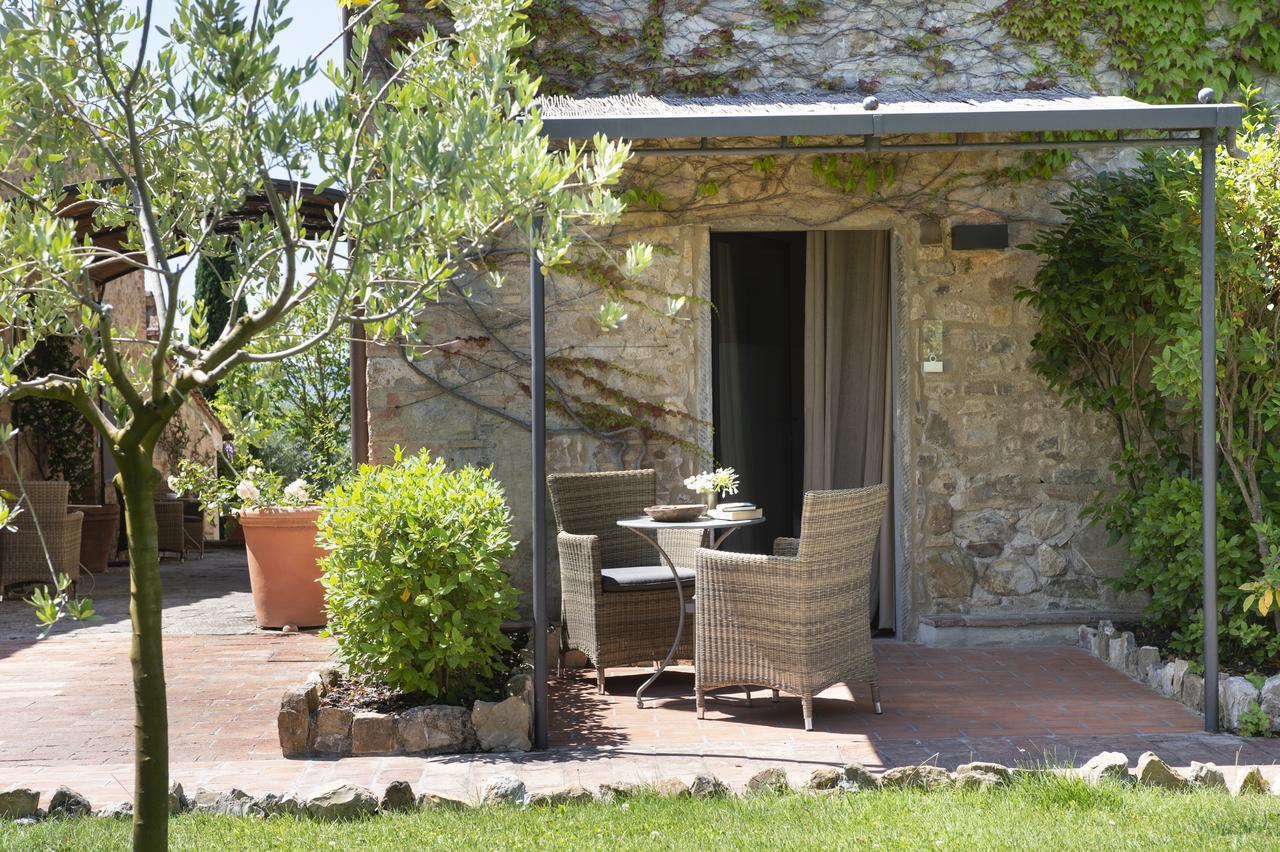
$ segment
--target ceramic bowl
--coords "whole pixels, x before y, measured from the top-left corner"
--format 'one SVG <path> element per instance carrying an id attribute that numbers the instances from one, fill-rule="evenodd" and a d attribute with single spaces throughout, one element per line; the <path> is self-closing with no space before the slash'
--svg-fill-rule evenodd
<path id="1" fill-rule="evenodd" d="M 690 522 L 699 519 L 703 514 L 706 507 L 701 504 L 685 504 L 681 505 L 661 505 L 648 507 L 644 509 L 645 514 L 656 521 L 667 522 Z"/>

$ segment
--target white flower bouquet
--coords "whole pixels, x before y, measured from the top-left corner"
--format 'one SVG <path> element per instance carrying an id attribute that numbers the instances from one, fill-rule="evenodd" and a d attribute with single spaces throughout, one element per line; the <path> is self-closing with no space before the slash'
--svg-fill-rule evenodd
<path id="1" fill-rule="evenodd" d="M 713 471 L 704 471 L 684 480 L 684 485 L 696 494 L 705 495 L 723 496 L 737 494 L 739 483 L 739 477 L 731 466 L 726 468 L 717 468 Z"/>

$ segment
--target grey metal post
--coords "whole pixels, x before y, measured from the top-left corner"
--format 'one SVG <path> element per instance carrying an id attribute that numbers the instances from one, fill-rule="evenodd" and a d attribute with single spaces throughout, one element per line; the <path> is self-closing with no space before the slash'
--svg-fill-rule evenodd
<path id="1" fill-rule="evenodd" d="M 541 227 L 541 217 L 534 217 L 529 234 L 530 260 L 530 331 L 532 426 L 532 584 L 534 680 L 534 748 L 546 748 L 549 721 L 547 641 L 546 546 L 546 495 L 545 336 L 544 278 L 537 250 L 537 242 Z"/>
<path id="2" fill-rule="evenodd" d="M 1201 132 L 1201 326 L 1202 336 L 1201 359 L 1201 424 L 1203 559 L 1204 655 L 1204 696 L 1205 730 L 1215 734 L 1218 730 L 1218 618 L 1216 548 L 1216 486 L 1218 467 L 1216 440 L 1216 287 L 1215 264 L 1216 198 L 1216 128 L 1204 128 Z"/>
<path id="3" fill-rule="evenodd" d="M 351 460 L 356 470 L 360 464 L 369 462 L 369 441 L 367 387 L 367 333 L 362 323 L 355 321 L 350 324 L 349 355 L 349 382 L 351 429 L 350 440 Z M 352 54 L 352 36 L 350 31 L 351 9 L 343 8 L 341 12 L 342 42 L 342 61 L 344 65 L 350 62 Z M 356 305 L 356 313 L 362 313 L 362 307 Z"/>

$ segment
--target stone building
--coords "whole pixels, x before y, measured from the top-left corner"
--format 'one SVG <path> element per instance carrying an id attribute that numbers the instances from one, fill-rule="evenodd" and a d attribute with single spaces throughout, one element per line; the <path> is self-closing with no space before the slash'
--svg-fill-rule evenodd
<path id="1" fill-rule="evenodd" d="M 1053 205 L 1074 177 L 1131 164 L 1133 153 L 1100 149 L 1057 165 L 1050 179 L 1035 177 L 1024 153 L 955 152 L 885 155 L 643 156 L 628 165 L 629 212 L 602 242 L 618 248 L 635 239 L 655 245 L 654 263 L 637 281 L 624 280 L 605 251 L 585 249 L 547 281 L 551 472 L 654 467 L 665 499 L 685 497 L 682 480 L 716 461 L 735 465 L 744 480 L 743 495 L 787 523 L 800 487 L 796 475 L 764 471 L 758 440 L 753 455 L 727 458 L 724 445 L 738 429 L 722 403 L 726 396 L 755 398 L 740 410 L 757 419 L 803 395 L 796 371 L 757 369 L 765 361 L 736 363 L 738 385 L 726 384 L 726 346 L 761 332 L 731 327 L 723 299 L 763 261 L 750 244 L 773 240 L 784 258 L 772 273 L 800 281 L 812 276 L 814 237 L 852 231 L 885 234 L 890 470 L 895 510 L 891 575 L 882 584 L 879 624 L 903 638 L 939 644 L 1044 641 L 1072 636 L 1080 621 L 1138 613 L 1142 599 L 1114 591 L 1106 581 L 1122 572 L 1125 554 L 1083 516 L 1084 506 L 1109 484 L 1118 443 L 1110 422 L 1066 408 L 1029 366 L 1038 319 L 1014 294 L 1031 283 L 1038 259 L 1020 247 L 1057 216 Z M 1124 94 L 1129 81 L 1102 66 L 1085 79 L 1045 45 L 1021 45 L 999 26 L 996 0 L 969 2 L 759 4 L 751 0 L 609 3 L 584 0 L 555 28 L 546 21 L 547 3 L 535 6 L 530 25 L 541 40 L 530 50 L 553 91 L 579 96 L 624 93 L 760 94 L 845 98 L 989 91 L 1036 92 L 1058 85 L 1107 94 Z M 512 259 L 506 288 L 475 285 L 469 300 L 450 292 L 422 318 L 422 345 L 370 348 L 367 368 L 369 451 L 373 461 L 389 460 L 394 447 L 426 447 L 451 463 L 492 465 L 516 513 L 516 538 L 529 539 L 527 258 Z M 810 317 L 794 318 L 790 339 L 768 343 L 794 366 L 809 334 L 796 338 Z M 629 316 L 617 329 L 604 328 L 596 312 L 606 297 L 620 302 Z M 529 588 L 529 550 L 523 545 L 510 565 L 516 584 Z M 383 40 L 411 37 L 413 18 Z M 550 573 L 553 612 L 559 607 L 554 568 Z M 774 440 L 774 455 L 786 455 L 794 446 Z"/>
<path id="2" fill-rule="evenodd" d="M 158 443 L 152 460 L 163 477 L 175 470 L 179 459 L 189 459 L 210 465 L 215 464 L 226 429 L 200 393 L 195 390 L 177 413 Z M 158 336 L 159 330 L 153 298 L 147 290 L 142 272 L 129 272 L 105 283 L 104 300 L 113 306 L 115 319 L 123 336 L 141 340 Z M 96 502 L 116 503 L 116 494 L 111 484 L 115 472 L 114 461 L 94 433 L 94 480 L 84 498 Z M 19 439 L 16 456 L 23 477 L 38 476 L 40 465 L 27 441 Z M 137 343 L 125 343 L 120 347 L 124 357 L 141 357 L 145 347 Z M 216 539 L 219 533 L 216 518 L 206 518 L 206 537 Z M 8 422 L 10 403 L 0 403 L 0 422 Z M 7 460 L 0 456 L 0 479 L 9 476 Z"/>

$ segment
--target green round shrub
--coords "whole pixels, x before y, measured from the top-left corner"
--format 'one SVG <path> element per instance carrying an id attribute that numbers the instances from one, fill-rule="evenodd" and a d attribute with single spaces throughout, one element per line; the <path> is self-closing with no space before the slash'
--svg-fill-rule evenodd
<path id="1" fill-rule="evenodd" d="M 511 647 L 500 626 L 516 616 L 517 593 L 500 563 L 515 550 L 510 535 L 510 512 L 501 487 L 488 470 L 469 466 L 453 471 L 424 451 L 405 459 L 397 448 L 394 465 L 363 466 L 351 482 L 334 488 L 323 500 L 318 539 L 329 552 L 323 563 L 329 633 L 336 639 L 341 658 L 353 674 L 366 675 L 407 692 L 451 703 L 474 697 L 500 669 L 502 653 Z"/>

